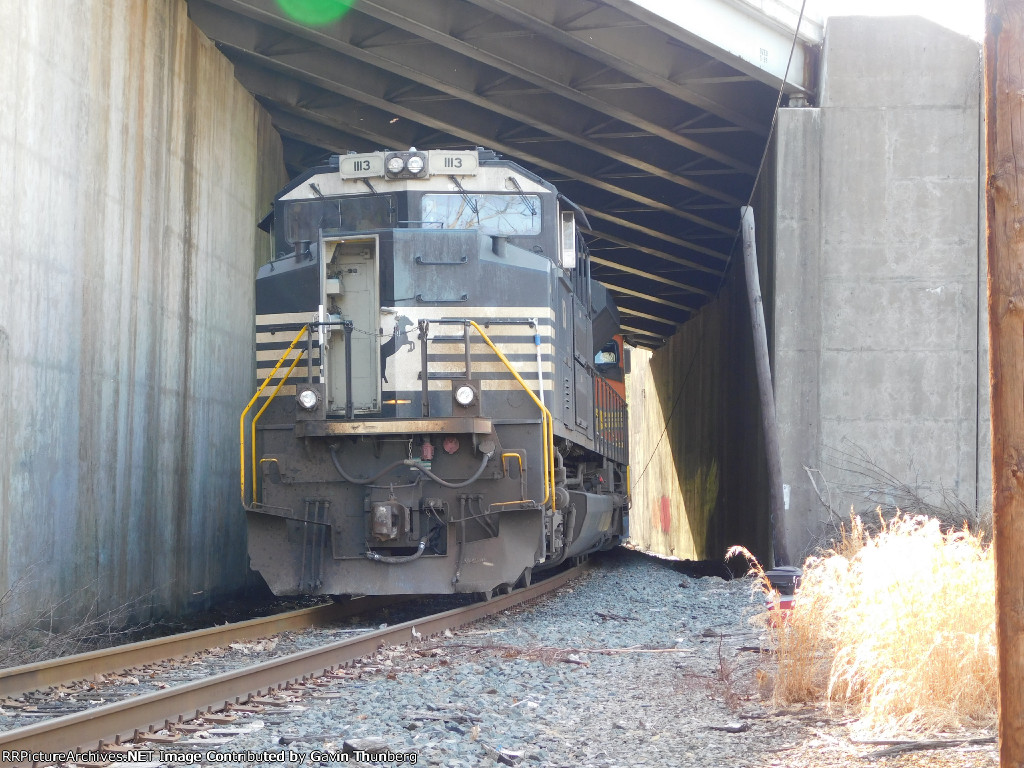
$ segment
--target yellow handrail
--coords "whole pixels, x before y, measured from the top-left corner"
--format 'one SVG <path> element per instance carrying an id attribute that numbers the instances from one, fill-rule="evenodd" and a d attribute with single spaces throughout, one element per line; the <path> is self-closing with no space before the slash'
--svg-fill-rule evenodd
<path id="1" fill-rule="evenodd" d="M 271 372 L 260 386 L 243 411 L 240 417 L 240 467 L 241 501 L 245 507 L 246 469 L 245 450 L 245 418 L 263 391 L 273 378 L 284 362 L 303 336 L 309 331 L 309 326 L 304 325 Z M 302 356 L 301 350 L 268 400 L 253 419 L 252 430 L 252 452 L 253 504 L 255 504 L 256 486 L 255 431 L 256 423 L 269 403 L 276 395 Z"/>
<path id="2" fill-rule="evenodd" d="M 519 383 L 542 412 L 542 431 L 543 457 L 545 470 L 544 475 L 545 496 L 542 504 L 546 504 L 550 500 L 553 512 L 556 508 L 555 495 L 555 473 L 553 421 L 553 416 L 518 373 L 504 355 L 494 344 L 483 330 L 475 321 L 469 320 L 468 322 L 479 334 Z"/>
<path id="3" fill-rule="evenodd" d="M 506 458 L 513 457 L 517 459 L 519 464 L 520 473 L 522 474 L 523 464 L 522 457 L 519 453 L 509 452 L 504 452 L 501 456 L 502 463 L 504 472 L 507 476 L 508 471 L 507 467 L 505 463 Z"/>

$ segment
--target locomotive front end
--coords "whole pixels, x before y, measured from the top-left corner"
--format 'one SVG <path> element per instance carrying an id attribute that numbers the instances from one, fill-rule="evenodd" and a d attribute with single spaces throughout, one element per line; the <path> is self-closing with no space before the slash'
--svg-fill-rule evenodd
<path id="1" fill-rule="evenodd" d="M 614 459 L 598 456 L 600 439 L 593 430 L 593 340 L 589 307 L 581 308 L 575 208 L 540 178 L 485 151 L 409 151 L 343 155 L 297 179 L 277 197 L 274 213 L 275 258 L 259 270 L 256 282 L 256 362 L 260 388 L 241 418 L 242 496 L 248 519 L 250 560 L 275 593 L 376 594 L 486 592 L 530 578 L 532 569 L 564 558 L 582 539 L 567 527 L 576 492 L 566 473 L 566 429 L 610 476 L 583 534 L 590 549 L 614 542 L 622 532 L 627 499 L 623 476 L 625 407 L 621 404 L 621 451 Z M 575 416 L 580 383 L 592 394 L 580 397 L 588 426 L 565 426 L 565 403 Z M 581 380 L 576 358 L 586 362 Z"/>

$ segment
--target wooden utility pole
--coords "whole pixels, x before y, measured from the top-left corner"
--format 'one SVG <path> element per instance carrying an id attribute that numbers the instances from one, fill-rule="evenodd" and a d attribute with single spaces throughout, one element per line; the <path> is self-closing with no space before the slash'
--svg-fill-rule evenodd
<path id="1" fill-rule="evenodd" d="M 787 548 L 784 520 L 785 514 L 780 449 L 765 322 L 756 253 L 754 215 L 751 206 L 741 206 L 741 226 L 746 283 L 753 335 L 755 364 L 758 382 L 768 476 L 770 524 L 772 536 L 774 566 L 790 565 Z"/>
<path id="2" fill-rule="evenodd" d="M 1024 21 L 1024 0 L 986 0 L 986 89 L 988 308 L 989 312 L 993 483 L 993 505 L 999 681 L 999 747 L 1001 768 L 1024 768 L 1024 226 Z"/>

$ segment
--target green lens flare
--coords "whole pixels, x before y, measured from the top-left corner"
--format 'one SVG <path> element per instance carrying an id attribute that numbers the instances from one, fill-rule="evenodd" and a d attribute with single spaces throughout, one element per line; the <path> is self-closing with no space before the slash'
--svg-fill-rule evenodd
<path id="1" fill-rule="evenodd" d="M 277 0 L 277 3 L 283 12 L 291 19 L 305 25 L 314 26 L 321 26 L 338 20 L 349 11 L 355 0 Z"/>

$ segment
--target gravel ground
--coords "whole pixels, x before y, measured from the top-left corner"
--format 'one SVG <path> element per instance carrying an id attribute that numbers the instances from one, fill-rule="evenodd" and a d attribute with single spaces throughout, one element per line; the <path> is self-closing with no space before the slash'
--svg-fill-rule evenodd
<path id="1" fill-rule="evenodd" d="M 92 678 L 0 700 L 0 733 L 46 720 L 78 712 L 239 669 L 249 665 L 350 638 L 356 635 L 471 603 L 473 598 L 463 595 L 434 597 L 375 609 L 349 618 L 335 626 L 285 632 L 269 637 L 204 650 L 179 658 L 128 669 L 122 672 L 97 675 Z M 253 617 L 242 613 L 241 620 Z"/>
<path id="2" fill-rule="evenodd" d="M 620 549 L 604 558 L 584 577 L 540 601 L 504 613 L 443 638 L 427 638 L 412 647 L 388 648 L 337 675 L 283 698 L 280 706 L 190 737 L 189 743 L 176 745 L 177 762 L 163 746 L 163 764 L 280 765 L 287 757 L 304 765 L 333 764 L 348 761 L 350 765 L 420 765 L 458 767 L 521 765 L 527 768 L 565 768 L 760 766 L 844 766 L 871 763 L 861 758 L 880 747 L 853 743 L 848 723 L 818 707 L 775 708 L 763 696 L 759 630 L 749 621 L 761 608 L 747 580 L 689 579 L 667 562 Z M 998 766 L 994 744 L 888 756 L 878 762 L 886 766 Z M 358 751 L 385 754 L 374 761 Z"/>

